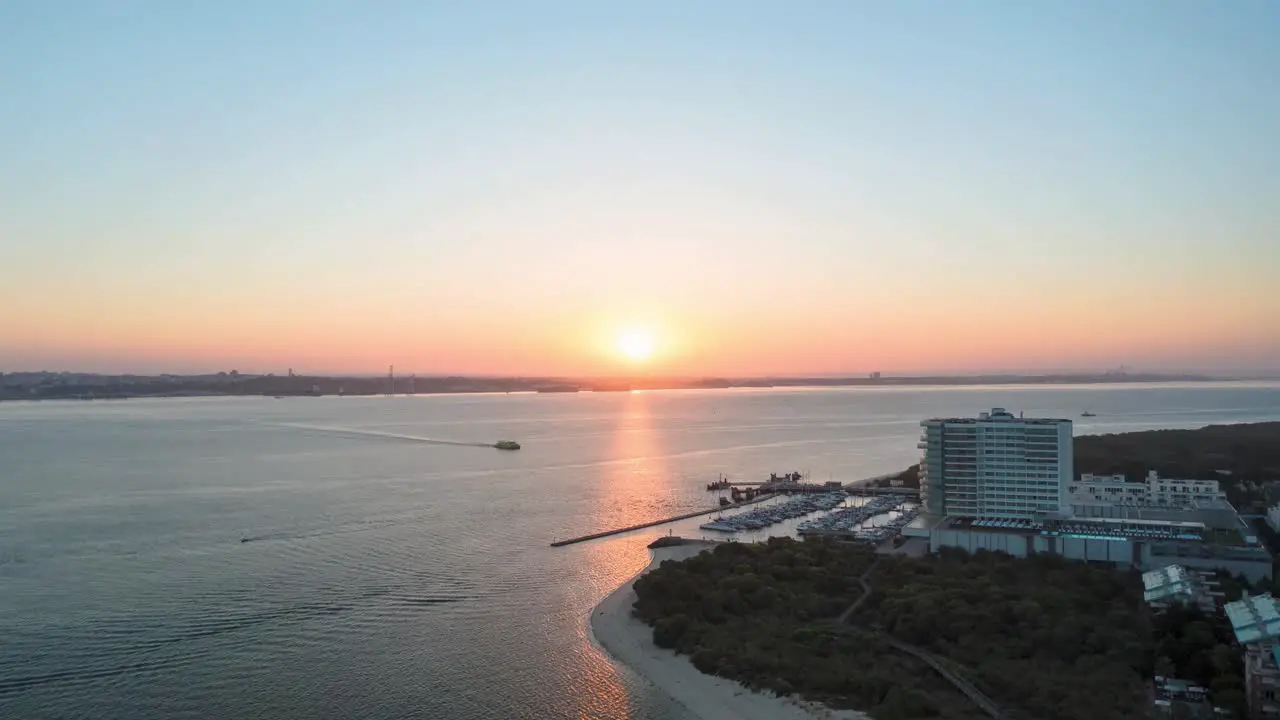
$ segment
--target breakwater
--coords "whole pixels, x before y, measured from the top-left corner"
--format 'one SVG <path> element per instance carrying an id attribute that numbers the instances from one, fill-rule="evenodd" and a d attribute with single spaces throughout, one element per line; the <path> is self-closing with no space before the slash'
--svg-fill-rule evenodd
<path id="1" fill-rule="evenodd" d="M 606 537 L 655 526 L 747 506 L 775 496 L 771 492 L 750 500 L 726 506 L 719 506 L 629 526 L 551 542 L 550 547 L 560 547 Z M 865 486 L 878 480 L 895 477 L 898 473 L 889 474 L 868 478 L 847 483 L 844 487 L 845 491 L 855 495 L 870 492 Z M 899 487 L 894 489 L 883 489 L 888 493 L 898 494 L 902 491 Z"/>
<path id="2" fill-rule="evenodd" d="M 768 498 L 773 495 L 764 495 L 751 500 L 720 507 L 715 507 L 657 520 L 572 538 L 563 540 L 554 541 L 550 543 L 550 547 L 560 547 L 637 530 L 701 516 L 750 505 Z"/>

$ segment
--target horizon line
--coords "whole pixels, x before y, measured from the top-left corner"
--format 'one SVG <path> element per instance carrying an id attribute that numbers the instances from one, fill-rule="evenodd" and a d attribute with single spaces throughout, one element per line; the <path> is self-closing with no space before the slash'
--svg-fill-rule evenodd
<path id="1" fill-rule="evenodd" d="M 1111 370 L 993 370 L 978 371 L 940 371 L 905 373 L 881 372 L 877 378 L 868 372 L 771 373 L 734 375 L 709 373 L 629 374 L 579 374 L 428 372 L 395 372 L 395 378 L 441 379 L 446 378 L 556 380 L 633 381 L 686 380 L 692 379 L 736 381 L 783 380 L 877 380 L 951 378 L 1038 377 L 1145 377 L 1193 378 L 1209 380 L 1253 379 L 1280 379 L 1280 369 L 1259 369 L 1229 372 L 1192 370 L 1141 370 L 1137 369 Z M 0 375 L 30 375 L 34 374 L 139 377 L 205 377 L 236 372 L 239 377 L 289 377 L 288 373 L 230 370 L 159 372 L 40 369 L 36 370 L 0 370 Z M 363 371 L 329 371 L 325 372 L 293 372 L 296 377 L 321 378 L 386 378 L 388 374 Z"/>

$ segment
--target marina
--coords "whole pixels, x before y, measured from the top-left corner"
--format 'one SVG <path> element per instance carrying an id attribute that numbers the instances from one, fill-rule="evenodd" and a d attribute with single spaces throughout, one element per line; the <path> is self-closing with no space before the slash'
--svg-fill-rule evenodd
<path id="1" fill-rule="evenodd" d="M 856 530 L 853 537 L 854 540 L 876 544 L 901 535 L 902 529 L 912 522 L 918 515 L 919 511 L 914 507 L 903 510 L 887 524 Z"/>
<path id="2" fill-rule="evenodd" d="M 859 506 L 841 509 L 803 523 L 796 529 L 800 535 L 826 535 L 878 543 L 896 535 L 917 516 L 918 510 L 913 507 L 902 510 L 887 525 L 872 527 L 858 527 L 869 519 L 898 510 L 909 498 L 905 495 L 885 495 L 876 497 L 864 504 Z"/>
<path id="3" fill-rule="evenodd" d="M 729 533 L 734 533 L 745 530 L 759 530 L 781 522 L 816 512 L 830 510 L 837 507 L 847 499 L 847 494 L 842 490 L 795 498 L 783 503 L 731 516 L 717 518 L 713 521 L 699 525 L 700 529 Z"/>
<path id="4" fill-rule="evenodd" d="M 751 492 L 804 493 L 826 493 L 844 490 L 844 485 L 836 480 L 822 483 L 805 482 L 806 476 L 797 471 L 782 474 L 772 473 L 767 481 L 735 481 L 724 475 L 719 476 L 717 481 L 705 485 L 708 492 L 730 491 L 734 493 Z"/>
<path id="5" fill-rule="evenodd" d="M 769 480 L 761 482 L 737 482 L 720 473 L 715 482 L 706 483 L 707 490 L 733 491 L 733 502 L 722 496 L 719 506 L 695 511 L 652 521 L 551 542 L 550 547 L 561 547 L 629 532 L 733 510 L 766 501 L 779 500 L 784 495 L 800 496 L 735 515 L 721 515 L 699 526 L 701 530 L 730 534 L 743 532 L 748 534 L 811 514 L 836 510 L 836 512 L 801 524 L 802 529 L 833 516 L 852 517 L 865 508 L 878 507 L 885 503 L 887 508 L 867 515 L 863 520 L 887 512 L 915 498 L 910 488 L 887 488 L 867 487 L 871 483 L 893 475 L 878 476 L 851 482 L 847 486 L 835 481 L 822 484 L 806 483 L 801 472 L 780 474 L 772 473 Z M 840 508 L 851 496 L 864 496 L 873 499 L 858 507 Z M 809 534 L 821 534 L 824 530 L 814 529 Z M 849 533 L 845 530 L 835 530 L 834 534 Z M 741 492 L 738 486 L 746 486 Z"/>

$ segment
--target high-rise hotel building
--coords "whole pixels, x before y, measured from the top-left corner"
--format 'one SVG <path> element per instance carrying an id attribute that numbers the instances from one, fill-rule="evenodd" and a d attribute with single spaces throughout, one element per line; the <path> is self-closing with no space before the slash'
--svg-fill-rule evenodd
<path id="1" fill-rule="evenodd" d="M 1072 421 L 1063 419 L 1018 418 L 1001 407 L 973 418 L 940 418 L 922 421 L 920 480 L 923 511 L 929 514 L 957 518 L 1010 519 L 1031 519 L 1070 511 L 1069 487 L 1073 477 Z"/>

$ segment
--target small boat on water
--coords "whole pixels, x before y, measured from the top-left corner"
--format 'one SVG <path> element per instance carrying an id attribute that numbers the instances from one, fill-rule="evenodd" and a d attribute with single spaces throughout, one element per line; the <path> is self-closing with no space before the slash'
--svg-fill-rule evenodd
<path id="1" fill-rule="evenodd" d="M 1090 411 L 1086 410 L 1081 415 L 1081 417 L 1095 417 L 1096 415 Z"/>
<path id="2" fill-rule="evenodd" d="M 522 447 L 517 442 L 510 440 L 503 440 L 496 443 L 494 447 L 501 450 L 518 450 Z"/>

